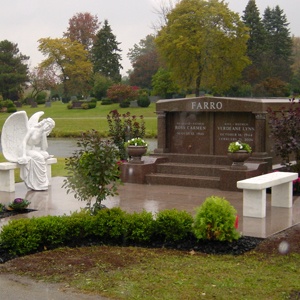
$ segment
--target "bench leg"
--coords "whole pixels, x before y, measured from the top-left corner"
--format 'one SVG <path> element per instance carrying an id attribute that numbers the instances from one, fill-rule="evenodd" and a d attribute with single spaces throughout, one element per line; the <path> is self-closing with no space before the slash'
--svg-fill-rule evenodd
<path id="1" fill-rule="evenodd" d="M 272 187 L 271 200 L 271 206 L 288 208 L 292 207 L 293 189 L 293 183 L 291 182 L 287 182 L 289 183 L 285 183 Z"/>
<path id="2" fill-rule="evenodd" d="M 7 192 L 14 192 L 15 190 L 15 180 L 14 169 L 10 170 L 0 170 L 0 191 Z"/>
<path id="3" fill-rule="evenodd" d="M 265 189 L 261 190 L 250 190 L 244 189 L 243 192 L 243 215 L 244 217 L 248 217 L 265 218 L 266 216 L 266 191 Z"/>

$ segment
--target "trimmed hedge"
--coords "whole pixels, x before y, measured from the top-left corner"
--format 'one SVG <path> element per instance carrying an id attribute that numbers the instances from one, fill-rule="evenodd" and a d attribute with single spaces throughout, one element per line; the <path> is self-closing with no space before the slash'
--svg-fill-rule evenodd
<path id="1" fill-rule="evenodd" d="M 199 233 L 202 229 L 202 221 L 199 227 L 199 209 L 195 219 L 187 212 L 174 209 L 161 211 L 153 216 L 152 213 L 144 211 L 130 214 L 118 208 L 99 210 L 96 215 L 92 215 L 87 211 L 76 212 L 68 216 L 48 216 L 36 218 L 12 220 L 8 224 L 3 226 L 0 235 L 0 247 L 6 250 L 12 256 L 18 256 L 25 255 L 62 246 L 77 246 L 95 244 L 99 245 L 103 244 L 129 246 L 130 245 L 141 246 L 168 245 L 175 246 L 179 243 L 185 243 L 190 239 L 195 240 L 199 240 Z M 226 213 L 224 221 L 227 225 L 225 235 L 222 235 L 222 241 L 231 241 L 240 237 L 234 226 L 234 221 L 235 217 L 230 214 L 226 203 Z M 224 207 L 223 199 L 215 203 L 215 205 Z M 204 233 L 208 226 L 204 226 Z M 216 216 L 216 209 L 213 214 Z M 205 209 L 200 212 L 205 213 Z M 210 222 L 213 217 L 209 217 Z M 217 230 L 222 230 L 220 226 Z"/>

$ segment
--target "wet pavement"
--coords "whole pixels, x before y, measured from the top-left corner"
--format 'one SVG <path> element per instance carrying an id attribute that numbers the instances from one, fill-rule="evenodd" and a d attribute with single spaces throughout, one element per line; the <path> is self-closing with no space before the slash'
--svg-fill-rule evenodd
<path id="1" fill-rule="evenodd" d="M 172 209 L 185 210 L 194 215 L 195 209 L 201 205 L 206 198 L 213 195 L 223 197 L 231 203 L 237 211 L 239 219 L 239 231 L 246 236 L 260 237 L 265 238 L 271 235 L 294 225 L 300 223 L 300 197 L 294 197 L 293 208 L 283 208 L 271 207 L 270 202 L 270 195 L 267 193 L 267 214 L 266 218 L 253 218 L 247 217 L 243 218 L 242 213 L 243 206 L 242 199 L 242 192 L 229 192 L 225 191 L 201 188 L 173 186 L 131 184 L 127 183 L 119 187 L 119 195 L 114 197 L 110 197 L 102 203 L 108 207 L 119 207 L 124 210 L 130 212 L 139 212 L 143 210 L 150 211 L 153 213 L 166 209 Z M 65 178 L 61 177 L 53 177 L 52 184 L 48 191 L 31 191 L 27 190 L 24 183 L 17 183 L 15 192 L 11 193 L 5 192 L 0 192 L 1 204 L 7 204 L 18 197 L 25 198 L 31 202 L 29 208 L 37 210 L 26 214 L 18 215 L 0 220 L 0 228 L 10 220 L 21 218 L 28 218 L 49 215 L 68 215 L 72 212 L 77 211 L 85 207 L 85 203 L 74 199 L 74 194 L 67 194 L 66 189 L 61 187 Z"/>

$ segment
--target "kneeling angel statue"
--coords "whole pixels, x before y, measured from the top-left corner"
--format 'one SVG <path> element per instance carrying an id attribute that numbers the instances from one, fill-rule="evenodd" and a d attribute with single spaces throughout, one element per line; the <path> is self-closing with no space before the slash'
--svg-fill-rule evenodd
<path id="1" fill-rule="evenodd" d="M 48 146 L 47 137 L 55 126 L 54 119 L 48 118 L 39 121 L 40 117 L 45 113 L 42 111 L 33 114 L 29 120 L 25 111 L 19 111 L 8 117 L 3 126 L 1 137 L 1 141 L 3 154 L 6 159 L 11 162 L 17 162 L 20 166 L 20 176 L 30 190 L 47 190 L 49 185 L 49 179 L 47 175 L 47 159 L 52 157 L 47 151 Z"/>

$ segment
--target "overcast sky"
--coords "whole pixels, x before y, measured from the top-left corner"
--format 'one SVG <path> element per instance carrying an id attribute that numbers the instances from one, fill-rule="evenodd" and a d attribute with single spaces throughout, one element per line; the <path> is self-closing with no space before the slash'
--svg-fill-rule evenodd
<path id="1" fill-rule="evenodd" d="M 155 13 L 155 8 L 169 0 L 61 0 L 2 0 L 0 8 L 0 41 L 7 40 L 17 44 L 21 53 L 30 56 L 30 66 L 34 67 L 44 58 L 38 50 L 38 39 L 47 37 L 56 38 L 61 38 L 64 31 L 67 30 L 69 19 L 77 13 L 86 12 L 96 15 L 101 22 L 107 19 L 118 42 L 121 42 L 122 55 L 123 75 L 131 66 L 127 58 L 128 50 L 149 34 L 153 33 L 153 26 L 157 21 L 158 17 Z M 256 3 L 262 15 L 267 6 L 273 8 L 278 5 L 283 9 L 290 24 L 291 33 L 296 36 L 300 36 L 300 20 L 299 16 L 300 8 L 300 0 L 256 0 Z M 230 9 L 242 15 L 249 0 L 227 0 Z"/>

